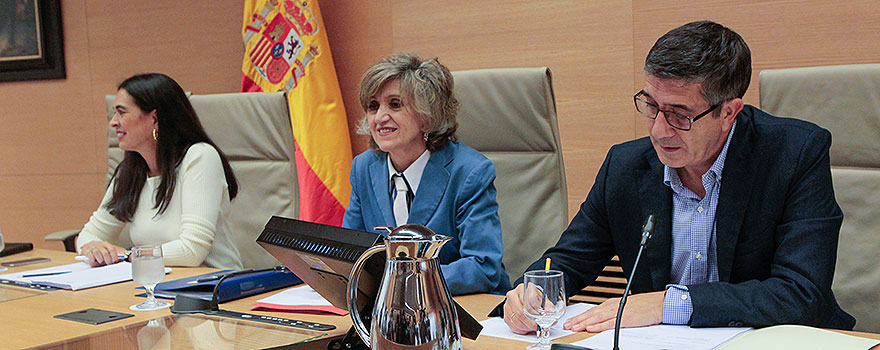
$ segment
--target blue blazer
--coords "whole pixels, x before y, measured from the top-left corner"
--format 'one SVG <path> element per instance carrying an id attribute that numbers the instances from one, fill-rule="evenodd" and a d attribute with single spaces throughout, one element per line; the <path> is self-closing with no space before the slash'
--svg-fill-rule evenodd
<path id="1" fill-rule="evenodd" d="M 746 106 L 739 114 L 724 166 L 716 217 L 716 246 L 719 281 L 688 286 L 693 306 L 690 326 L 701 327 L 730 326 L 762 327 L 778 324 L 801 324 L 827 328 L 852 329 L 856 320 L 839 307 L 831 290 L 836 258 L 838 237 L 843 215 L 834 198 L 829 161 L 830 132 L 810 123 L 794 119 L 774 117 L 752 106 Z M 552 257 L 552 266 L 565 272 L 567 292 L 573 293 L 592 283 L 613 255 L 619 255 L 625 276 L 630 276 L 641 237 L 640 227 L 649 212 L 658 217 L 655 231 L 632 282 L 632 293 L 662 291 L 670 282 L 672 239 L 672 190 L 663 184 L 664 167 L 653 148 L 649 139 L 644 138 L 612 146 L 586 199 L 555 247 L 549 249 L 530 269 L 541 268 L 545 257 Z"/>
<path id="2" fill-rule="evenodd" d="M 510 289 L 509 278 L 502 264 L 502 235 L 494 184 L 495 172 L 493 163 L 479 152 L 460 142 L 451 141 L 431 154 L 412 202 L 408 223 L 424 225 L 437 233 L 453 237 L 443 247 L 440 253 L 441 268 L 451 294 L 456 295 L 484 292 L 502 294 Z M 387 154 L 368 150 L 353 159 L 350 177 L 352 186 L 351 199 L 344 216 L 343 227 L 385 234 L 374 230 L 376 226 L 396 227 L 390 195 Z"/>

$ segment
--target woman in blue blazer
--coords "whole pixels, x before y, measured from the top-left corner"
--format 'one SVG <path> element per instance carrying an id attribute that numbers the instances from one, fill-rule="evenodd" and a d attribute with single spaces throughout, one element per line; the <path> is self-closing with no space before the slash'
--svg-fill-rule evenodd
<path id="1" fill-rule="evenodd" d="M 454 295 L 483 292 L 501 294 L 510 289 L 509 279 L 502 265 L 502 237 L 494 184 L 495 172 L 493 163 L 481 153 L 455 140 L 456 118 L 458 103 L 453 94 L 453 78 L 449 70 L 435 59 L 424 60 L 409 54 L 397 54 L 384 59 L 367 70 L 362 78 L 360 86 L 360 102 L 365 114 L 357 133 L 370 135 L 370 149 L 354 158 L 350 178 L 352 186 L 351 200 L 344 217 L 343 227 L 373 231 L 383 235 L 387 232 L 373 230 L 378 226 L 398 226 L 406 223 L 423 225 L 438 233 L 453 237 L 440 252 L 441 268 L 450 292 Z"/>

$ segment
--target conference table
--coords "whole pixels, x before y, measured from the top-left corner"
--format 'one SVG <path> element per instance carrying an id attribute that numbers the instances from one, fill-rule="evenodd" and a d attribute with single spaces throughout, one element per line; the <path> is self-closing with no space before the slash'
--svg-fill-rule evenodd
<path id="1" fill-rule="evenodd" d="M 206 349 L 218 350 L 223 349 L 305 348 L 322 349 L 328 340 L 345 334 L 351 325 L 349 316 L 338 316 L 275 312 L 251 311 L 251 306 L 258 300 L 279 291 L 273 291 L 220 304 L 222 309 L 283 318 L 296 319 L 335 325 L 336 329 L 325 332 L 203 315 L 174 315 L 168 308 L 154 311 L 131 311 L 128 307 L 144 300 L 137 296 L 136 282 L 130 281 L 76 291 L 63 290 L 45 291 L 9 285 L 0 285 L 0 347 L 12 349 L 32 348 L 45 349 Z M 74 262 L 74 254 L 55 250 L 37 249 L 32 251 L 1 258 L 0 262 L 36 257 L 50 257 L 50 262 L 11 268 L 1 274 L 20 272 Z M 93 325 L 55 318 L 53 316 L 89 308 L 95 308 L 131 314 L 135 316 L 97 325 Z M 457 302 L 479 320 L 484 320 L 491 309 L 503 300 L 503 296 L 478 294 L 455 297 Z M 463 339 L 463 349 L 523 349 L 529 343 L 480 335 L 477 341 Z M 196 268 L 173 267 L 173 271 L 166 276 L 166 281 L 208 273 L 217 269 L 200 267 Z M 570 343 L 589 337 L 589 333 L 577 333 L 555 340 L 560 343 Z M 880 340 L 880 334 L 853 332 L 844 333 Z"/>

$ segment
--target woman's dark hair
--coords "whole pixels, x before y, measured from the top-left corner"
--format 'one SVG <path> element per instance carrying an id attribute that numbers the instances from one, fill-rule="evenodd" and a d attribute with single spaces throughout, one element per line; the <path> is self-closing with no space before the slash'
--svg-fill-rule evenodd
<path id="1" fill-rule="evenodd" d="M 226 157 L 205 132 L 192 105 L 183 90 L 172 78 L 160 73 L 149 73 L 132 76 L 121 83 L 118 88 L 127 92 L 142 111 L 148 113 L 155 109 L 158 121 L 156 159 L 160 180 L 155 199 L 155 206 L 161 214 L 167 209 L 177 182 L 177 169 L 191 145 L 202 142 L 209 144 L 217 150 L 221 159 L 226 179 L 230 199 L 235 198 L 238 191 L 237 181 Z M 144 159 L 138 152 L 126 151 L 123 159 L 117 167 L 113 175 L 115 181 L 112 196 L 106 207 L 111 214 L 121 221 L 130 222 L 136 210 L 141 192 L 145 183 L 149 169 Z"/>

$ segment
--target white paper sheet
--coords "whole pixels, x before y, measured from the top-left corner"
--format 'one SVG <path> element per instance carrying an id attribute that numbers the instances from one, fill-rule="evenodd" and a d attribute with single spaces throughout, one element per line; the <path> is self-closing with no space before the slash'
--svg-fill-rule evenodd
<path id="1" fill-rule="evenodd" d="M 68 271 L 75 272 L 89 269 L 91 268 L 88 264 L 81 262 L 77 262 L 72 264 L 55 266 L 46 268 L 24 271 L 0 275 L 0 279 L 28 283 L 32 283 L 34 279 L 38 279 L 41 277 L 34 277 L 26 278 L 22 276 L 25 275 L 49 273 Z M 44 278 L 50 276 L 42 276 Z"/>
<path id="2" fill-rule="evenodd" d="M 482 336 L 488 336 L 515 340 L 534 343 L 539 342 L 535 333 L 523 335 L 516 334 L 511 331 L 502 318 L 495 317 L 479 322 L 484 327 L 480 334 Z M 564 329 L 561 327 L 569 318 L 578 315 L 595 306 L 594 304 L 582 303 L 567 305 L 565 313 L 556 324 L 550 328 L 550 340 L 555 339 L 575 333 Z"/>
<path id="3" fill-rule="evenodd" d="M 257 303 L 264 303 L 282 305 L 296 305 L 319 306 L 332 306 L 328 301 L 321 296 L 313 289 L 307 285 L 297 287 L 293 287 L 265 298 L 257 300 Z"/>
<path id="4" fill-rule="evenodd" d="M 713 349 L 752 329 L 750 328 L 692 328 L 688 326 L 656 325 L 647 327 L 631 328 L 622 328 L 619 338 L 619 348 L 630 350 L 646 350 L 665 349 L 674 350 L 678 349 L 699 350 L 708 350 Z M 591 337 L 571 344 L 596 349 L 604 349 L 611 350 L 613 346 L 613 329 L 599 333 Z"/>
<path id="5" fill-rule="evenodd" d="M 87 264 L 83 262 L 77 262 L 77 263 L 14 273 L 10 274 L 0 275 L 0 279 L 51 286 L 64 289 L 77 290 L 132 280 L 131 263 L 127 262 L 120 262 L 115 264 L 92 268 Z M 55 275 L 44 276 L 22 277 L 26 275 L 60 272 L 62 271 L 70 271 L 70 273 Z M 165 274 L 170 273 L 172 269 L 165 267 Z"/>

